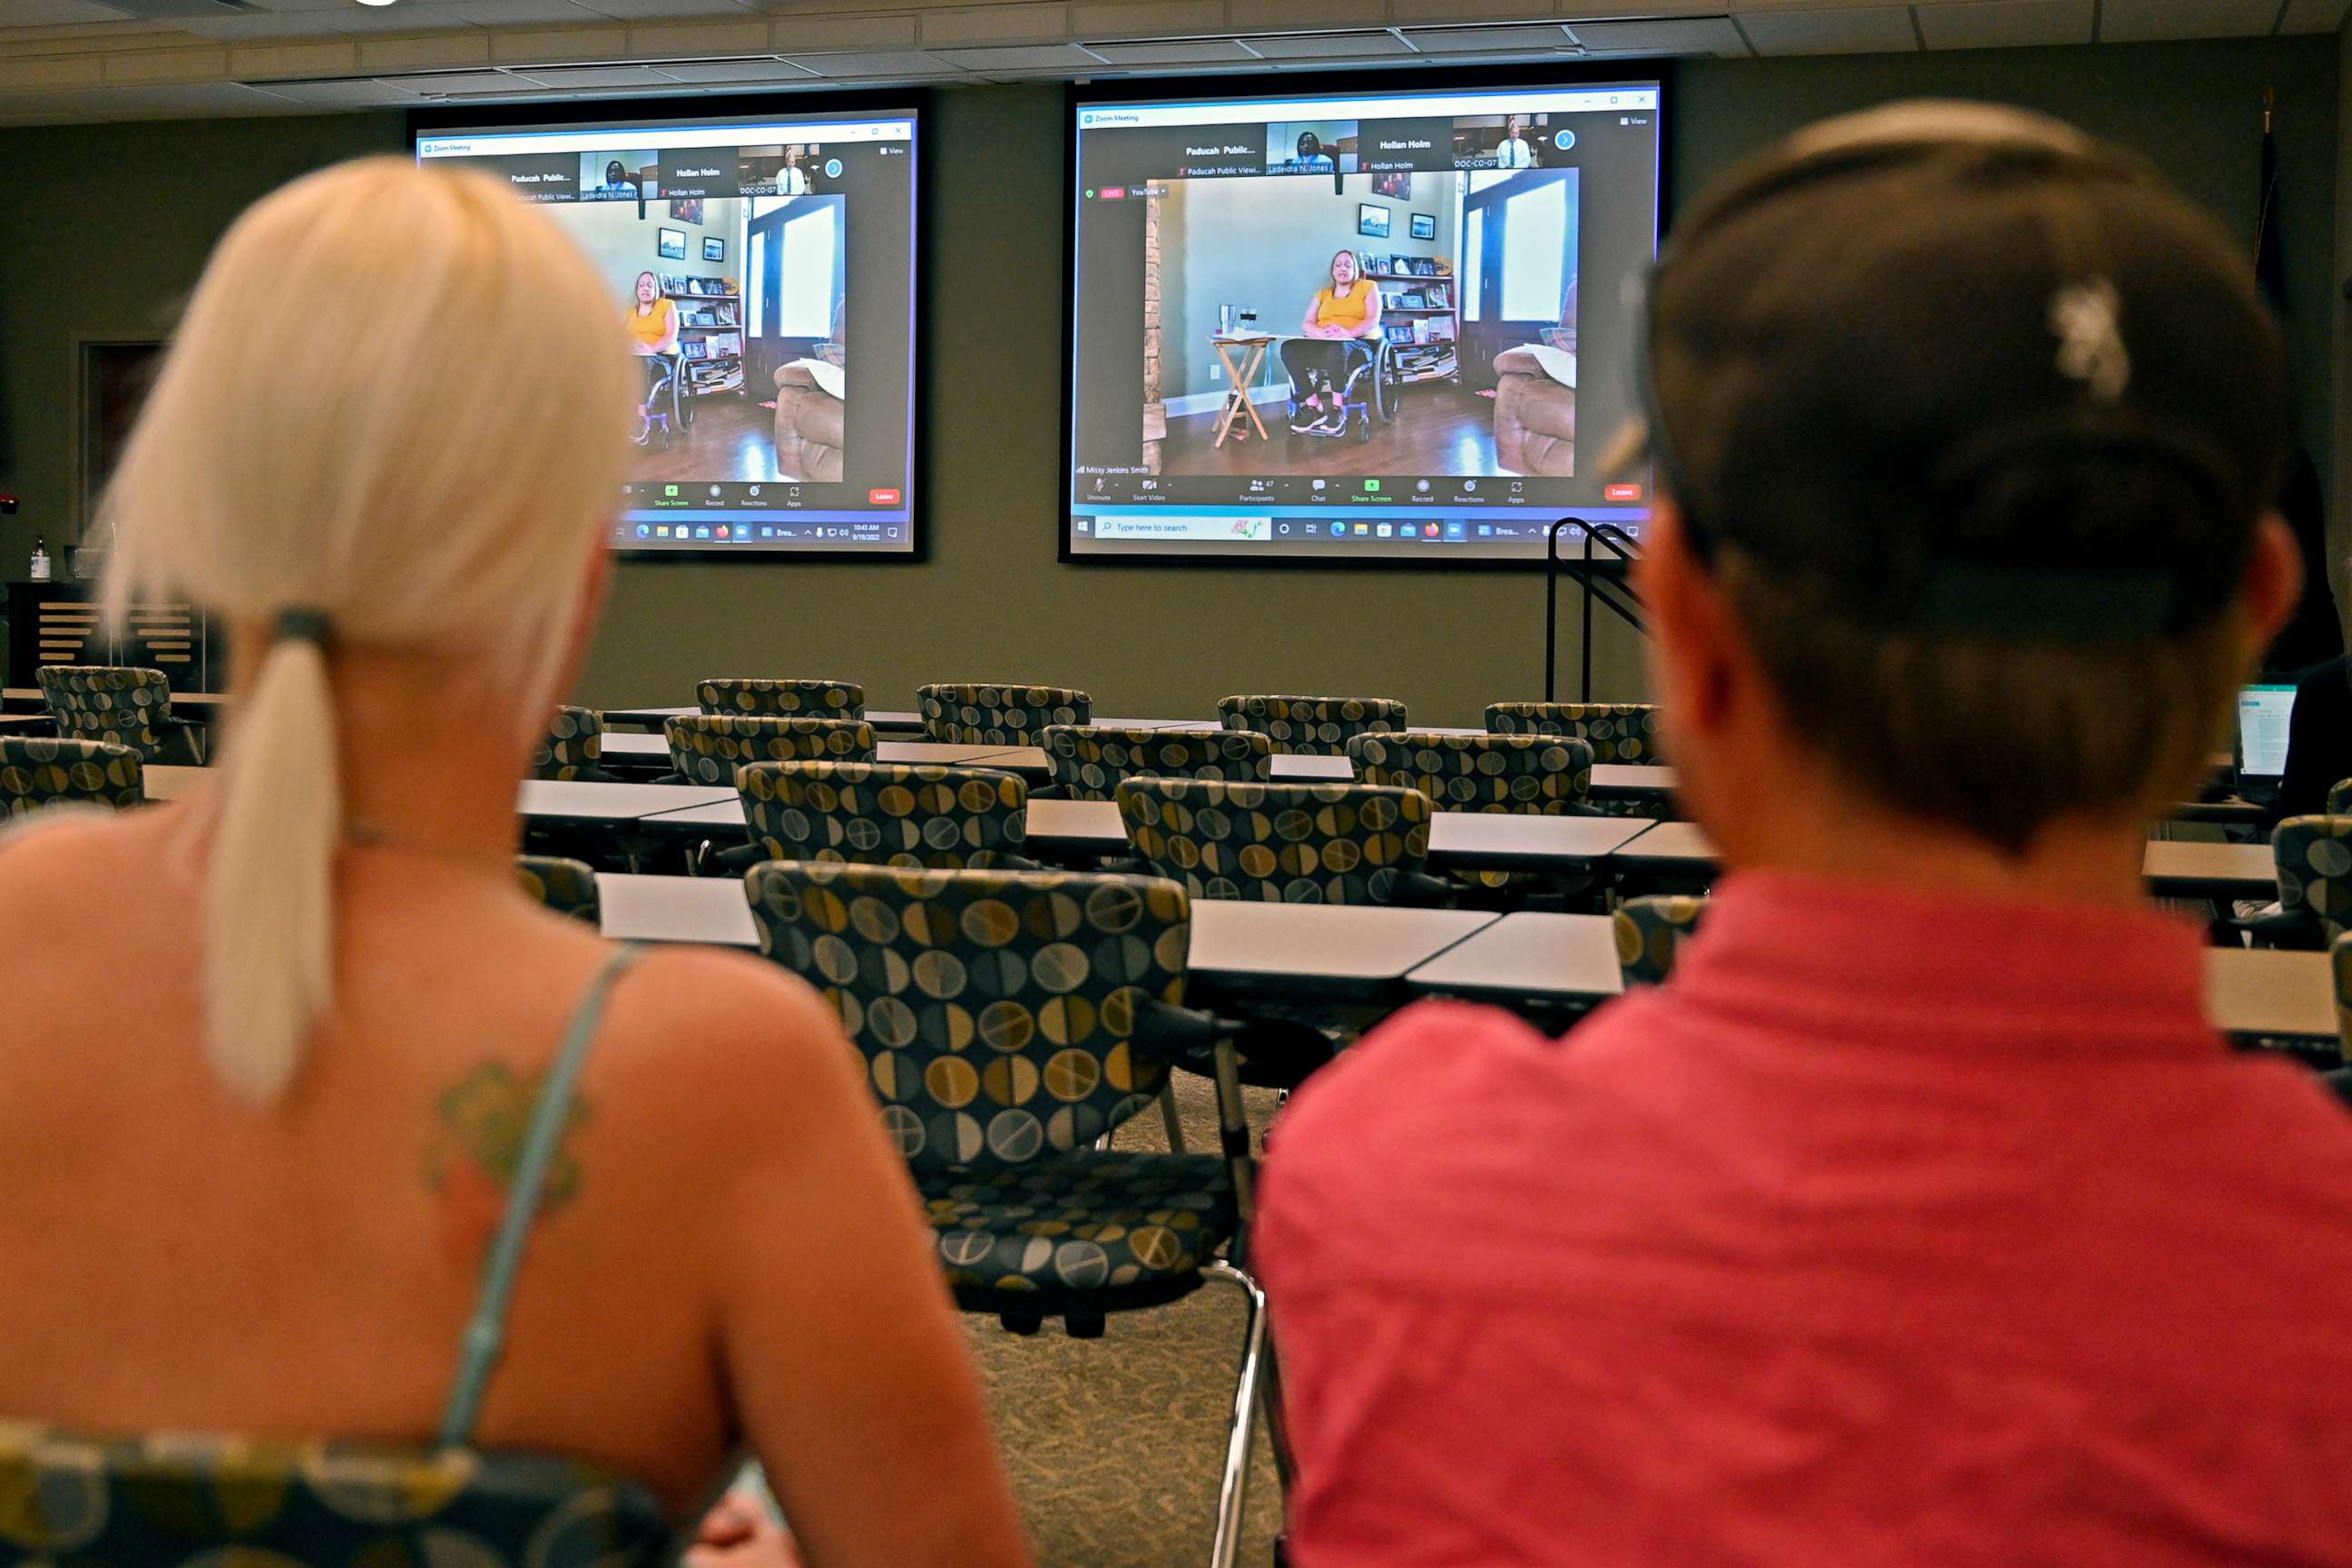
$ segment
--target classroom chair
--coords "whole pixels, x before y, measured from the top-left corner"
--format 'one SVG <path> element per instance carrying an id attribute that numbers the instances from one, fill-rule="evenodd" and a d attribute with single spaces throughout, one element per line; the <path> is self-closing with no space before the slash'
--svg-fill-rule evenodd
<path id="1" fill-rule="evenodd" d="M 599 1568 L 652 1568 L 673 1560 L 677 1546 L 658 1500 L 625 1478 L 568 1457 L 475 1448 L 469 1421 L 441 1444 L 325 1441 L 284 1435 L 242 1436 L 171 1431 L 89 1433 L 37 1422 L 0 1422 L 0 1496 L 11 1500 L 0 1563 L 341 1564 L 421 1563 L 452 1552 L 478 1568 L 593 1562 Z"/>
<path id="2" fill-rule="evenodd" d="M 1657 710 L 1654 705 L 1625 703 L 1499 702 L 1487 705 L 1485 715 L 1487 731 L 1498 734 L 1551 734 L 1583 740 L 1591 746 L 1595 763 L 1660 764 L 1663 761 L 1658 742 Z"/>
<path id="3" fill-rule="evenodd" d="M 1348 742 L 1347 752 L 1362 783 L 1414 789 L 1428 796 L 1434 810 L 1518 815 L 1601 816 L 1590 798 L 1592 752 L 1588 742 L 1562 736 L 1523 734 L 1454 735 L 1407 731 L 1358 735 Z M 1565 895 L 1591 886 L 1589 874 L 1568 879 L 1499 870 L 1466 872 L 1471 883 L 1496 891 L 1549 887 Z"/>
<path id="4" fill-rule="evenodd" d="M 1037 869 L 1024 855 L 1027 798 L 1026 784 L 1016 774 L 974 767 L 857 762 L 752 763 L 736 775 L 753 855 L 730 850 L 718 858 L 730 868 L 762 859 L 857 863 L 915 869 Z"/>
<path id="5" fill-rule="evenodd" d="M 1183 889 L 1163 879 L 1083 872 L 903 871 L 854 865 L 774 861 L 752 868 L 745 887 L 764 953 L 821 990 L 866 1059 L 885 1130 L 907 1162 L 929 1218 L 957 1304 L 1027 1334 L 1058 1316 L 1073 1339 L 1100 1336 L 1111 1314 L 1167 1305 L 1215 1279 L 1239 1289 L 1246 1310 L 1212 1563 L 1233 1563 L 1253 1432 L 1271 1364 L 1263 1295 L 1245 1269 L 1254 1172 L 1230 1028 L 1182 1006 L 1191 910 Z M 1154 1102 L 1177 1056 L 1201 1061 L 1215 1079 L 1225 1154 L 1194 1155 L 1106 1149 L 1097 1141 Z"/>
<path id="6" fill-rule="evenodd" d="M 1423 904 L 1444 901 L 1454 886 L 1425 873 L 1432 802 L 1416 789 L 1339 784 L 1265 784 L 1140 776 L 1121 781 L 1114 792 L 1133 846 L 1155 873 L 1181 882 L 1193 898 L 1339 904 Z"/>
<path id="7" fill-rule="evenodd" d="M 2277 911 L 2254 917 L 2245 926 L 2258 945 L 2305 951 L 2324 951 L 2352 921 L 2352 816 L 2297 816 L 2281 820 L 2271 837 L 2279 892 Z"/>
<path id="8" fill-rule="evenodd" d="M 583 861 L 561 857 L 527 855 L 518 857 L 516 866 L 519 883 L 527 896 L 553 911 L 577 919 L 593 927 L 601 926 L 601 902 L 595 870 Z"/>
<path id="9" fill-rule="evenodd" d="M 697 686 L 698 703 L 705 715 L 864 719 L 866 710 L 864 689 L 860 683 L 818 679 L 702 679 Z"/>
<path id="10" fill-rule="evenodd" d="M 2331 786 L 2326 798 L 2326 814 L 2331 816 L 2352 816 L 2352 778 L 2339 781 Z"/>
<path id="11" fill-rule="evenodd" d="M 1273 748 L 1269 737 L 1252 731 L 1179 731 L 1091 725 L 1054 725 L 1042 731 L 1042 743 L 1049 760 L 1053 790 L 1063 798 L 1108 801 L 1121 779 L 1139 775 L 1203 778 L 1236 782 L 1265 781 Z"/>
<path id="12" fill-rule="evenodd" d="M 990 684 L 971 685 L 940 683 L 919 687 L 919 707 L 926 737 L 934 742 L 1021 747 L 1038 744 L 1043 731 L 1052 725 L 1086 725 L 1091 721 L 1092 702 L 1087 691 L 1068 688 Z"/>
<path id="13" fill-rule="evenodd" d="M 205 762 L 205 728 L 199 723 L 173 715 L 168 680 L 158 669 L 99 666 L 47 666 L 37 668 L 36 679 L 59 738 L 98 742 L 131 748 L 149 764 L 202 765 Z"/>
<path id="14" fill-rule="evenodd" d="M 1360 733 L 1402 731 L 1407 725 L 1406 705 L 1393 699 L 1270 695 L 1231 695 L 1218 700 L 1219 720 L 1225 730 L 1267 734 L 1276 753 L 1342 755 L 1349 741 Z"/>
<path id="15" fill-rule="evenodd" d="M 1695 935 L 1708 901 L 1703 896 L 1646 896 L 1625 900 L 1612 915 L 1613 931 L 1623 985 L 1661 984 L 1670 973 L 1680 944 Z"/>
<path id="16" fill-rule="evenodd" d="M 134 749 L 101 742 L 0 736 L 0 824 L 54 805 L 76 804 L 111 809 L 144 804 L 143 763 Z"/>
<path id="17" fill-rule="evenodd" d="M 621 781 L 601 765 L 604 728 L 601 715 L 589 709 L 572 706 L 558 706 L 546 735 L 534 746 L 530 759 L 530 777 L 538 780 L 612 783 Z"/>
<path id="18" fill-rule="evenodd" d="M 839 719 L 717 716 L 705 714 L 673 716 L 665 721 L 664 731 L 675 772 L 661 783 L 734 786 L 737 769 L 751 763 L 769 761 L 872 761 L 877 744 L 872 729 L 862 720 Z"/>

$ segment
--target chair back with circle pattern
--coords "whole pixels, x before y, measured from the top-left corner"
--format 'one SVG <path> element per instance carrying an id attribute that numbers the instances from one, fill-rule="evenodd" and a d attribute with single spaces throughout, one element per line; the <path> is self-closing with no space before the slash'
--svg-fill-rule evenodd
<path id="1" fill-rule="evenodd" d="M 877 743 L 871 728 L 862 720 L 803 718 L 683 715 L 667 718 L 663 728 L 676 773 L 689 784 L 734 786 L 737 769 L 756 762 L 788 761 L 871 762 Z"/>
<path id="2" fill-rule="evenodd" d="M 2326 798 L 2326 814 L 2331 816 L 2352 815 L 2352 779 L 2341 780 L 2330 786 Z"/>
<path id="3" fill-rule="evenodd" d="M 935 683 L 918 688 L 919 707 L 925 733 L 933 742 L 964 744 L 1000 744 L 1009 747 L 1037 745 L 1045 728 L 1057 725 L 1086 725 L 1091 721 L 1091 696 L 1076 689 L 1039 686 Z"/>
<path id="4" fill-rule="evenodd" d="M 2331 969 L 2338 1026 L 2338 1047 L 2347 1062 L 2352 1062 L 2352 932 L 2336 939 L 2330 945 Z"/>
<path id="5" fill-rule="evenodd" d="M 1105 873 L 906 870 L 837 863 L 769 861 L 748 872 L 745 888 L 764 953 L 815 985 L 835 1008 L 866 1066 L 887 1131 L 917 1173 L 1024 1165 L 1090 1151 L 1095 1140 L 1153 1102 L 1169 1068 L 1132 1049 L 1143 1002 L 1181 1003 L 1189 935 L 1189 904 L 1181 889 L 1161 879 Z"/>
<path id="6" fill-rule="evenodd" d="M 1622 982 L 1627 986 L 1661 984 L 1672 971 L 1679 945 L 1696 933 L 1708 900 L 1701 896 L 1649 896 L 1624 900 L 1612 916 L 1614 935 Z"/>
<path id="7" fill-rule="evenodd" d="M 1486 708 L 1486 730 L 1496 734 L 1550 734 L 1583 740 L 1591 746 L 1595 763 L 1656 765 L 1664 763 L 1658 742 L 1657 710 L 1654 705 L 1625 703 L 1498 702 Z"/>
<path id="8" fill-rule="evenodd" d="M 698 703 L 705 715 L 859 719 L 866 717 L 864 687 L 857 682 L 793 679 L 715 679 L 699 681 L 697 689 Z"/>
<path id="9" fill-rule="evenodd" d="M 530 777 L 541 780 L 571 781 L 575 780 L 606 781 L 610 777 L 601 766 L 604 727 L 601 714 L 583 707 L 559 705 L 545 737 L 532 749 Z"/>
<path id="10" fill-rule="evenodd" d="M 761 763 L 744 767 L 737 782 L 751 838 L 771 859 L 850 862 L 914 869 L 1024 868 L 1027 787 L 1017 774 L 974 767 L 876 763 Z"/>
<path id="11" fill-rule="evenodd" d="M 1218 700 L 1220 721 L 1225 730 L 1265 733 L 1277 753 L 1340 755 L 1349 741 L 1359 734 L 1403 731 L 1407 723 L 1406 704 L 1393 699 L 1271 695 L 1232 695 Z"/>
<path id="12" fill-rule="evenodd" d="M 1124 780 L 1114 792 L 1133 846 L 1157 874 L 1179 881 L 1193 898 L 1360 905 L 1398 902 L 1408 880 L 1425 870 L 1432 805 L 1427 796 L 1410 789 L 1344 784 L 1243 784 L 1143 776 Z"/>
<path id="13" fill-rule="evenodd" d="M 560 857 L 525 855 L 517 858 L 518 881 L 525 894 L 551 910 L 597 927 L 601 921 L 601 900 L 595 871 L 583 861 Z"/>
<path id="14" fill-rule="evenodd" d="M 1067 799 L 1110 800 L 1120 779 L 1139 775 L 1204 778 L 1238 782 L 1265 781 L 1273 750 L 1269 738 L 1252 731 L 1176 731 L 1110 726 L 1055 726 L 1045 729 L 1041 739 L 1051 766 L 1053 785 Z"/>
<path id="15" fill-rule="evenodd" d="M 0 823 L 54 805 L 72 804 L 116 808 L 139 805 L 144 802 L 143 764 L 139 752 L 130 747 L 98 742 L 31 737 L 0 737 Z"/>
<path id="16" fill-rule="evenodd" d="M 181 746 L 173 726 L 169 682 L 162 671 L 152 668 L 98 666 L 46 666 L 36 669 L 36 679 L 60 738 L 97 742 L 131 748 L 147 763 L 166 763 L 177 755 Z"/>
<path id="17" fill-rule="evenodd" d="M 658 1568 L 674 1547 L 658 1502 L 634 1483 L 573 1460 L 532 1454 L 173 1433 L 100 1436 L 27 1422 L 0 1422 L 0 1564 L 268 1564 L 460 1563 L 487 1568 Z"/>
<path id="18" fill-rule="evenodd" d="M 2297 816 L 2281 820 L 2272 837 L 2281 915 L 2306 914 L 2315 920 L 2325 939 L 2331 942 L 2352 923 L 2352 816 Z"/>
<path id="19" fill-rule="evenodd" d="M 1435 810 L 1531 815 L 1586 815 L 1593 756 L 1590 744 L 1569 737 L 1532 735 L 1455 735 L 1407 731 L 1392 734 L 1365 734 L 1349 741 L 1347 750 L 1363 783 L 1414 789 L 1428 796 Z"/>

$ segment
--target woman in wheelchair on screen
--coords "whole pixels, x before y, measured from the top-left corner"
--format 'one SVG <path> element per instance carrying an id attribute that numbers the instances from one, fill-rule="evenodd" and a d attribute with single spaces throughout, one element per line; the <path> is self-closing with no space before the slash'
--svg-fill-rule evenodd
<path id="1" fill-rule="evenodd" d="M 1297 434 L 1334 433 L 1346 429 L 1347 385 L 1355 366 L 1370 361 L 1370 341 L 1381 333 L 1381 296 L 1376 280 L 1360 275 L 1354 252 L 1342 248 L 1331 258 L 1328 282 L 1315 291 L 1302 321 L 1301 337 L 1284 341 L 1280 353 L 1300 408 L 1290 427 Z"/>
<path id="2" fill-rule="evenodd" d="M 934 1244 L 834 1010 L 777 964 L 709 949 L 628 950 L 529 900 L 517 886 L 517 783 L 594 635 L 638 370 L 623 351 L 608 283 L 551 216 L 487 177 L 383 158 L 315 173 L 262 201 L 227 232 L 205 272 L 108 493 L 113 603 L 163 591 L 206 605 L 232 630 L 234 704 L 221 758 L 175 803 L 49 820 L 0 836 L 0 1148 L 26 1153 L 0 1165 L 0 1560 L 83 1553 L 110 1493 L 23 1491 L 32 1422 L 96 1434 L 240 1434 L 263 1456 L 312 1438 L 391 1442 L 421 1458 L 392 1481 L 322 1461 L 307 1504 L 268 1500 L 217 1556 L 287 1564 L 289 1531 L 337 1539 L 335 1518 L 383 1522 L 394 1558 L 439 1538 L 448 1489 L 503 1451 L 574 1458 L 630 1480 L 686 1531 L 745 1447 L 761 1461 L 806 1561 L 831 1568 L 1020 1568 L 1028 1562 Z M 529 1562 L 629 1563 L 583 1471 L 582 1509 L 548 1514 Z M 786 1549 L 765 1516 L 729 1508 L 707 1524 L 696 1568 L 782 1568 Z M 215 1529 L 239 1457 L 160 1528 L 116 1503 L 127 1542 Z M 484 1510 L 514 1518 L 523 1476 L 566 1477 L 516 1461 Z M 522 1563 L 452 1526 L 453 1561 Z M 352 329 L 322 347 L 314 322 Z"/>

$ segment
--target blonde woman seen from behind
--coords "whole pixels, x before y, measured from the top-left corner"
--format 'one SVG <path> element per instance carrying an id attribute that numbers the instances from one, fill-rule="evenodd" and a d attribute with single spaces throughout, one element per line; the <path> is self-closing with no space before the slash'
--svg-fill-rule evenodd
<path id="1" fill-rule="evenodd" d="M 1020 1564 L 1026 1557 L 929 1236 L 835 1019 L 813 992 L 756 959 L 683 949 L 627 957 L 515 890 L 515 784 L 595 621 L 636 375 L 607 288 L 551 220 L 485 179 L 380 161 L 315 174 L 257 205 L 221 241 L 113 486 L 117 598 L 162 591 L 211 605 L 239 655 L 223 765 L 180 805 L 58 825 L 0 845 L 0 1146 L 39 1153 L 0 1167 L 0 1415 L 103 1432 L 163 1429 L 427 1441 L 442 1427 L 514 1160 L 510 1129 L 530 1110 L 576 1017 L 596 1026 L 493 1362 L 482 1358 L 478 1446 L 577 1455 L 637 1478 L 685 1524 L 746 1442 L 763 1462 L 808 1562 L 819 1564 Z"/>

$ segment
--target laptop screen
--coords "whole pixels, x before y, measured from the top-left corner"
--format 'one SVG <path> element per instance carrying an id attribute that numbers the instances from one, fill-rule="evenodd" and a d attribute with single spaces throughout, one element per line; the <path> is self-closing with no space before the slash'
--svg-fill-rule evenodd
<path id="1" fill-rule="evenodd" d="M 2290 718 L 2296 693 L 2292 685 L 2257 685 L 2242 688 L 2237 703 L 2240 773 L 2252 777 L 2278 777 L 2284 773 L 2287 752 Z"/>

